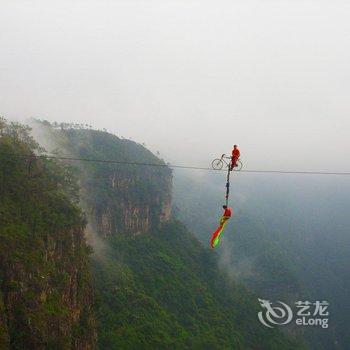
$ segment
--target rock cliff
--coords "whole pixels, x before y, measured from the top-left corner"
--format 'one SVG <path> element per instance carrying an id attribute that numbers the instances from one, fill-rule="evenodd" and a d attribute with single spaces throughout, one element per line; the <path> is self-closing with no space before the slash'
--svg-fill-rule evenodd
<path id="1" fill-rule="evenodd" d="M 170 219 L 171 211 L 172 174 L 165 163 L 154 155 L 142 145 L 127 139 L 123 139 L 104 131 L 74 128 L 73 126 L 55 127 L 47 123 L 40 123 L 36 122 L 35 135 L 44 141 L 50 139 L 50 143 L 42 143 L 49 150 L 58 149 L 61 155 L 77 158 L 102 160 L 103 162 L 74 161 L 74 166 L 78 168 L 78 176 L 80 180 L 81 192 L 81 204 L 88 216 L 88 220 L 98 234 L 104 237 L 116 234 L 126 234 L 137 235 L 150 232 L 154 229 L 159 227 L 161 223 Z M 153 164 L 157 166 L 132 164 L 134 163 Z M 108 163 L 109 160 L 126 163 Z"/>
<path id="2" fill-rule="evenodd" d="M 90 273 L 89 258 L 90 248 L 86 245 L 84 235 L 85 223 L 81 211 L 77 205 L 76 188 L 68 167 L 51 160 L 42 159 L 36 156 L 37 144 L 28 136 L 26 128 L 15 124 L 2 127 L 0 135 L 0 348 L 29 349 L 92 349 L 96 343 L 95 323 L 93 315 L 93 287 Z"/>

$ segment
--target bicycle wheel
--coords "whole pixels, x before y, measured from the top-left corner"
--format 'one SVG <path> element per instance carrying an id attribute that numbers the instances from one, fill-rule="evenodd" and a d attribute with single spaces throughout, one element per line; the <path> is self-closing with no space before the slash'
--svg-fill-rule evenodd
<path id="1" fill-rule="evenodd" d="M 237 160 L 236 162 L 236 166 L 232 169 L 235 171 L 240 171 L 242 169 L 243 165 L 243 163 L 239 160 Z"/>
<path id="2" fill-rule="evenodd" d="M 218 158 L 219 159 L 214 159 L 212 162 L 212 168 L 215 170 L 221 170 L 223 166 L 223 162 L 222 160 Z"/>

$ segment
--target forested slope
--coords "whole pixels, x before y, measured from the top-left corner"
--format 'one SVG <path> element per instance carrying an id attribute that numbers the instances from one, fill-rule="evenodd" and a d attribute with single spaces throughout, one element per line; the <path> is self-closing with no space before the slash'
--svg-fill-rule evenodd
<path id="1" fill-rule="evenodd" d="M 80 209 L 77 204 L 78 192 L 70 168 L 53 160 L 44 159 L 36 155 L 40 150 L 37 144 L 29 137 L 27 128 L 17 124 L 7 124 L 1 119 L 0 138 L 0 307 L 1 311 L 0 326 L 0 349 L 47 349 L 51 348 L 62 349 L 89 349 L 94 347 L 96 336 L 93 312 L 93 288 L 89 262 L 89 250 L 85 242 L 84 233 L 85 223 Z"/>
<path id="2" fill-rule="evenodd" d="M 179 222 L 168 222 L 161 229 L 150 234 L 135 237 L 125 236 L 113 236 L 108 241 L 108 246 L 103 259 L 95 262 L 94 267 L 98 292 L 96 313 L 98 322 L 99 343 L 102 348 L 119 349 L 277 349 L 302 349 L 301 345 L 288 339 L 276 330 L 271 330 L 261 325 L 256 318 L 259 307 L 257 300 L 247 289 L 234 283 L 229 283 L 227 277 L 219 271 L 215 254 L 202 246 L 190 232 Z"/>

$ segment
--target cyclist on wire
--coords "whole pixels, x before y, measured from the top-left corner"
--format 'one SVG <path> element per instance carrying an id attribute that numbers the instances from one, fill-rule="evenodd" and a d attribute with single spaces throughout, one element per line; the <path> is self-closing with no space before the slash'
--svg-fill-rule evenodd
<path id="1" fill-rule="evenodd" d="M 229 172 L 233 170 L 235 171 L 239 171 L 241 170 L 243 165 L 241 160 L 240 159 L 240 152 L 237 146 L 238 145 L 234 145 L 232 152 L 232 155 L 228 156 L 224 154 L 222 154 L 220 158 L 217 158 L 212 161 L 212 168 L 215 170 L 220 170 L 224 167 L 222 166 L 227 166 L 229 171 Z"/>
<path id="2" fill-rule="evenodd" d="M 237 145 L 234 145 L 233 147 L 231 161 L 231 165 L 230 170 L 234 170 L 232 169 L 237 166 L 237 160 L 238 160 L 240 156 L 240 152 Z"/>

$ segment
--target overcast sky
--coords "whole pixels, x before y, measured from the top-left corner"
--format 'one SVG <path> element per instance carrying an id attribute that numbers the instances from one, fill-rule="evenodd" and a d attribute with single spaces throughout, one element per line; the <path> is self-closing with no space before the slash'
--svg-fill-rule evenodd
<path id="1" fill-rule="evenodd" d="M 0 113 L 10 119 L 37 117 L 47 120 L 85 122 L 146 144 L 153 150 L 159 150 L 166 160 L 178 163 L 207 166 L 216 155 L 229 151 L 234 143 L 239 144 L 245 166 L 250 169 L 321 170 L 350 171 L 350 63 L 350 1 L 296 0 L 176 0 L 50 1 L 0 0 Z"/>

